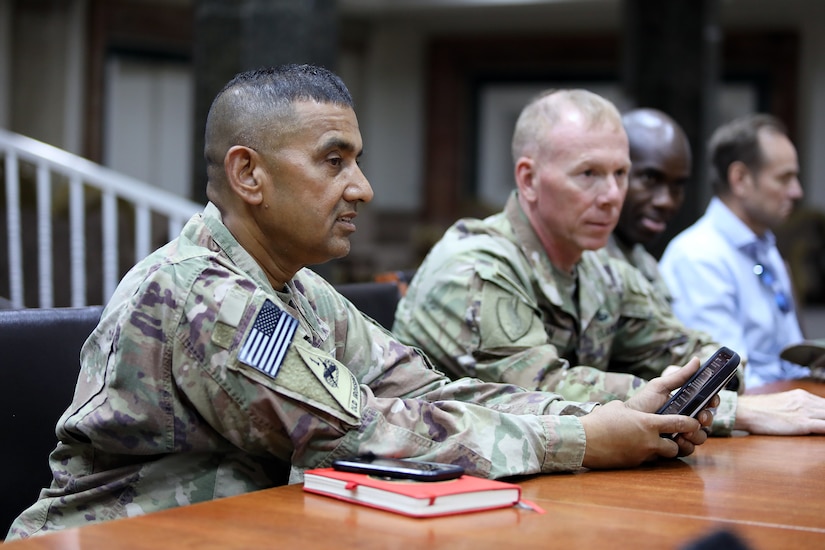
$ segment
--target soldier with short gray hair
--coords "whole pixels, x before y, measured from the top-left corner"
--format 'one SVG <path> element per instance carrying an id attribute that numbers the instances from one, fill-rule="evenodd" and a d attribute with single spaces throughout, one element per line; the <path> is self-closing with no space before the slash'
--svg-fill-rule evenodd
<path id="1" fill-rule="evenodd" d="M 549 90 L 530 101 L 517 120 L 513 140 L 515 188 L 502 211 L 483 220 L 466 218 L 453 224 L 420 265 L 397 309 L 393 331 L 400 340 L 423 350 L 436 366 L 453 378 L 472 376 L 491 382 L 515 384 L 533 390 L 553 391 L 575 401 L 628 399 L 646 386 L 647 381 L 698 356 L 705 359 L 722 344 L 737 350 L 736 345 L 683 325 L 641 272 L 604 249 L 622 211 L 632 165 L 628 138 L 619 113 L 611 102 L 587 90 Z M 715 413 L 713 435 L 727 435 L 734 429 L 763 434 L 786 435 L 825 433 L 825 399 L 801 390 L 761 395 L 741 395 L 728 390 L 721 392 L 721 404 Z M 649 141 L 651 146 L 665 145 L 662 139 Z M 646 154 L 659 153 L 658 147 L 647 147 Z M 638 142 L 633 153 L 643 152 Z M 701 256 L 700 244 L 692 248 Z"/>

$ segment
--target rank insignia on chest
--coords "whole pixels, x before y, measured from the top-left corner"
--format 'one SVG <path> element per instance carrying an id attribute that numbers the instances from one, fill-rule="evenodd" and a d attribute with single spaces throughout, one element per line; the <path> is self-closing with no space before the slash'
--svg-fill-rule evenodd
<path id="1" fill-rule="evenodd" d="M 238 356 L 239 361 L 256 369 L 274 378 L 278 371 L 289 347 L 298 324 L 296 319 L 278 307 L 271 301 L 266 299 L 256 317 L 251 330 L 243 343 Z"/>

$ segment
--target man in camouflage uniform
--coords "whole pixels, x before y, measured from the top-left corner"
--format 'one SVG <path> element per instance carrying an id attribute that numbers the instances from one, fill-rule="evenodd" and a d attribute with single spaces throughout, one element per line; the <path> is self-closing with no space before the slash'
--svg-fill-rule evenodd
<path id="1" fill-rule="evenodd" d="M 614 105 L 585 90 L 563 90 L 542 94 L 525 107 L 517 122 L 513 140 L 516 188 L 502 211 L 483 220 L 463 219 L 455 223 L 432 249 L 418 269 L 397 309 L 393 331 L 401 341 L 421 348 L 436 365 L 452 377 L 472 376 L 488 381 L 512 383 L 531 389 L 557 392 L 572 400 L 624 399 L 635 394 L 652 377 L 695 356 L 706 358 L 720 346 L 706 334 L 685 328 L 638 270 L 610 256 L 603 248 L 620 214 L 631 165 L 626 134 Z M 734 427 L 758 433 L 797 434 L 825 431 L 825 400 L 802 391 L 768 396 L 741 396 L 725 390 L 715 419 L 714 434 L 727 434 Z M 813 407 L 807 410 L 795 406 L 800 399 Z"/>
<path id="2" fill-rule="evenodd" d="M 209 205 L 186 224 L 179 237 L 140 262 L 122 280 L 81 354 L 81 370 L 73 402 L 57 424 L 59 443 L 49 459 L 55 480 L 10 528 L 10 539 L 150 512 L 302 480 L 304 469 L 329 466 L 335 458 L 367 453 L 460 464 L 469 474 L 490 477 L 636 465 L 659 456 L 686 455 L 707 438 L 700 426 L 711 423 L 712 413 L 703 410 L 700 422 L 683 416 L 652 414 L 689 375 L 691 369 L 658 380 L 631 402 L 599 405 L 566 401 L 554 394 L 467 379 L 454 382 L 432 368 L 427 359 L 364 316 L 320 277 L 303 267 L 348 254 L 358 204 L 372 200 L 372 190 L 357 164 L 363 146 L 350 95 L 338 76 L 313 66 L 288 66 L 239 74 L 219 93 L 209 112 L 205 143 Z M 676 443 L 659 437 L 659 433 L 682 432 Z"/>
<path id="3" fill-rule="evenodd" d="M 627 192 L 617 224 L 607 243 L 606 250 L 612 256 L 626 261 L 638 269 L 653 285 L 656 296 L 670 303 L 672 299 L 670 292 L 658 269 L 658 261 L 644 248 L 659 238 L 684 203 L 685 189 L 690 182 L 692 167 L 692 154 L 690 144 L 681 126 L 667 114 L 655 109 L 643 108 L 629 111 L 622 115 L 623 126 L 628 136 L 629 150 L 632 167 L 629 175 Z"/>

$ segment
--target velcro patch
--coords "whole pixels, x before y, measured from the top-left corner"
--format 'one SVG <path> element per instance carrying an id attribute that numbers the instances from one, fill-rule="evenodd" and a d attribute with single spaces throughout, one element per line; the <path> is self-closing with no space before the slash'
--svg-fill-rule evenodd
<path id="1" fill-rule="evenodd" d="M 224 296 L 212 334 L 212 341 L 217 345 L 224 349 L 230 348 L 237 332 L 237 327 L 240 322 L 245 309 L 249 294 L 234 287 L 233 287 Z"/>

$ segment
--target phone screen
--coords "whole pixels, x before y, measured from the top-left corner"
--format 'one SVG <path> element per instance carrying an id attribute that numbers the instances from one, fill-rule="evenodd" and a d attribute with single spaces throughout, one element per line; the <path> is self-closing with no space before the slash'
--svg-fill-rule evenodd
<path id="1" fill-rule="evenodd" d="M 723 347 L 713 354 L 706 362 L 691 378 L 658 412 L 662 414 L 680 414 L 695 416 L 714 395 L 719 392 L 735 374 L 739 362 L 739 357 L 735 352 Z"/>
<path id="2" fill-rule="evenodd" d="M 738 354 L 723 346 L 714 353 L 686 384 L 679 389 L 656 413 L 663 414 L 680 414 L 695 417 L 720 390 L 734 377 L 740 361 Z M 663 434 L 663 437 L 673 438 L 678 434 Z"/>

